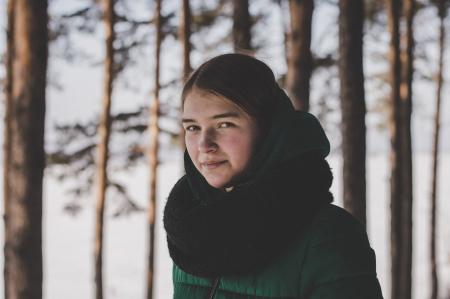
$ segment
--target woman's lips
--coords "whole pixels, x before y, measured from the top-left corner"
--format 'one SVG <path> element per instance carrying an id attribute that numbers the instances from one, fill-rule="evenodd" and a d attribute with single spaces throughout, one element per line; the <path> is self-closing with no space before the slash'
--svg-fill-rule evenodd
<path id="1" fill-rule="evenodd" d="M 202 167 L 208 170 L 211 170 L 219 167 L 225 163 L 227 161 L 210 161 L 212 162 L 207 162 L 201 163 Z"/>

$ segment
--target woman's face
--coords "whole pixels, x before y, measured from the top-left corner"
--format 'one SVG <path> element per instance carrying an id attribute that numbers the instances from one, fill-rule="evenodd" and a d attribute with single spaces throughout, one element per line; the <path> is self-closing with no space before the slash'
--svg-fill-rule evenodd
<path id="1" fill-rule="evenodd" d="M 182 116 L 182 122 L 186 133 L 185 140 L 188 153 L 195 166 L 210 185 L 216 188 L 231 187 L 233 179 L 242 174 L 248 165 L 255 148 L 259 134 L 256 123 L 250 116 L 234 103 L 222 97 L 194 88 L 185 98 Z"/>

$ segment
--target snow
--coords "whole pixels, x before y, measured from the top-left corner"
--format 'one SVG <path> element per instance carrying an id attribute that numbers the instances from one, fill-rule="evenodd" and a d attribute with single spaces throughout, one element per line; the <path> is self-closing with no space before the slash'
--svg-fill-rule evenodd
<path id="1" fill-rule="evenodd" d="M 73 217 L 63 212 L 63 206 L 67 203 L 64 186 L 50 177 L 46 177 L 44 192 L 44 299 L 67 299 L 92 298 L 94 293 L 93 283 L 94 279 L 93 268 L 94 207 L 92 198 L 86 199 L 85 209 L 77 216 Z M 147 251 L 148 235 L 147 214 L 143 212 L 114 219 L 109 212 L 105 225 L 104 275 L 105 287 L 105 298 L 145 298 L 146 286 Z M 370 241 L 377 255 L 377 270 L 385 298 L 389 298 L 389 188 L 388 155 L 376 155 L 368 157 L 368 232 Z M 415 164 L 414 173 L 414 242 L 413 287 L 414 299 L 426 298 L 429 293 L 428 246 L 429 239 L 428 232 L 431 158 L 427 155 L 419 154 L 414 157 Z M 172 291 L 171 276 L 172 263 L 167 252 L 161 214 L 163 206 L 171 187 L 180 175 L 181 161 L 175 160 L 161 165 L 159 173 L 161 179 L 158 188 L 156 265 L 154 298 L 159 299 L 171 298 Z M 450 215 L 450 206 L 443 195 L 450 193 L 450 185 L 446 182 L 450 176 L 450 154 L 445 154 L 440 161 L 440 181 L 438 211 L 438 258 L 441 286 L 450 286 L 450 227 L 445 225 L 446 215 Z M 146 204 L 148 192 L 146 188 L 148 177 L 147 170 L 143 167 L 130 176 L 126 177 L 131 193 L 142 205 Z M 336 178 L 332 188 L 335 195 L 335 203 L 341 206 L 341 158 L 333 155 L 329 160 Z M 442 287 L 440 296 L 447 295 L 449 290 Z M 3 280 L 0 280 L 0 296 L 3 295 Z M 0 254 L 0 265 L 3 266 L 3 256 Z M 3 222 L 0 231 L 3 241 Z"/>

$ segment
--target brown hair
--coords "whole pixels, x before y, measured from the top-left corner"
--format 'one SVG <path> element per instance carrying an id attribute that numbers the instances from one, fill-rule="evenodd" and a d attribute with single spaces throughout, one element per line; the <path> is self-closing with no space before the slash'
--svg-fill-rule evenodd
<path id="1" fill-rule="evenodd" d="M 276 106 L 278 94 L 280 90 L 272 71 L 266 64 L 259 60 L 250 56 L 242 54 L 225 54 L 213 58 L 202 64 L 189 78 L 185 84 L 182 93 L 182 101 L 183 105 L 188 94 L 195 88 L 217 95 L 224 97 L 237 105 L 257 121 L 256 122 L 262 131 L 266 131 L 271 126 L 271 117 Z"/>

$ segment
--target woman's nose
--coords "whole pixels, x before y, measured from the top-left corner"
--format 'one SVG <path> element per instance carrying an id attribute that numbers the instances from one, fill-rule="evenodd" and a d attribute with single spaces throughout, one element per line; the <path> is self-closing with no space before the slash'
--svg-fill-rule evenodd
<path id="1" fill-rule="evenodd" d="M 200 152 L 204 152 L 204 153 L 216 151 L 218 147 L 216 142 L 215 139 L 214 132 L 213 132 L 209 130 L 202 133 L 199 141 L 198 148 Z"/>

